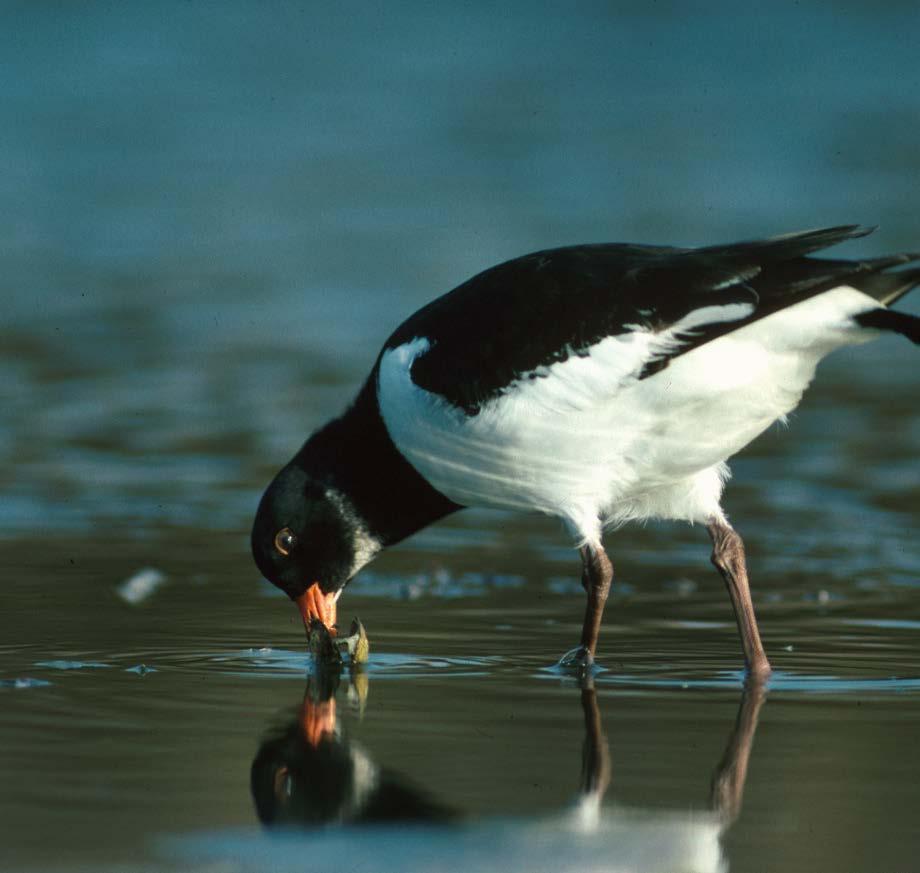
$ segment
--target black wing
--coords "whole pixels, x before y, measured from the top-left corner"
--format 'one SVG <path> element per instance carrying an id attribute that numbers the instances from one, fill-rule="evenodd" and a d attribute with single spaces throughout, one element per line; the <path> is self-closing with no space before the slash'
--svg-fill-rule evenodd
<path id="1" fill-rule="evenodd" d="M 917 255 L 900 255 L 868 261 L 813 259 L 806 255 L 834 244 L 871 233 L 872 228 L 843 226 L 736 244 L 693 249 L 623 244 L 582 245 L 536 252 L 490 268 L 419 310 L 397 329 L 383 348 L 392 348 L 418 337 L 428 338 L 432 348 L 414 362 L 411 377 L 418 386 L 439 395 L 471 415 L 514 382 L 544 366 L 581 354 L 607 336 L 624 334 L 638 326 L 656 331 L 666 330 L 695 311 L 735 303 L 753 304 L 753 311 L 743 319 L 696 325 L 674 357 L 750 322 L 845 282 L 887 303 L 908 289 L 898 273 L 884 274 L 884 269 L 916 259 Z M 643 378 L 668 365 L 667 357 L 645 369 Z"/>

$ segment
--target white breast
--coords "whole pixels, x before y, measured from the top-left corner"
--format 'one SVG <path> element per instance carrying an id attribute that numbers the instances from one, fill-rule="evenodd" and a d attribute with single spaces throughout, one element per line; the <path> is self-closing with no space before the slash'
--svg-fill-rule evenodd
<path id="1" fill-rule="evenodd" d="M 535 510 L 562 517 L 577 535 L 589 541 L 599 537 L 599 523 L 617 523 L 637 517 L 663 517 L 702 521 L 717 513 L 726 469 L 723 462 L 797 405 L 820 359 L 837 346 L 870 338 L 871 333 L 853 325 L 851 315 L 878 306 L 874 299 L 845 286 L 810 299 L 734 331 L 673 359 L 665 369 L 647 379 L 637 379 L 644 366 L 680 342 L 680 335 L 701 324 L 694 313 L 668 331 L 656 333 L 643 329 L 602 340 L 584 357 L 574 356 L 539 370 L 538 377 L 521 379 L 471 417 L 412 383 L 411 364 L 431 346 L 422 336 L 384 353 L 377 388 L 382 417 L 396 446 L 434 487 L 459 504 Z"/>

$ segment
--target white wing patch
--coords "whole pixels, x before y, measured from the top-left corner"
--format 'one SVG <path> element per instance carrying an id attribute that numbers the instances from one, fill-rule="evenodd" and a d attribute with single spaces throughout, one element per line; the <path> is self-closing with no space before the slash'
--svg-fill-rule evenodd
<path id="1" fill-rule="evenodd" d="M 690 312 L 682 319 L 670 327 L 667 332 L 674 334 L 685 334 L 705 325 L 742 320 L 754 312 L 755 306 L 754 302 L 737 302 L 729 304 L 705 306 Z"/>

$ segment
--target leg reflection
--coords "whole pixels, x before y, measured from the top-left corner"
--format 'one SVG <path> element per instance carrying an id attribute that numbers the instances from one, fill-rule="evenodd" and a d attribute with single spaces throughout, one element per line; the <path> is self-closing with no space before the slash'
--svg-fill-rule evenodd
<path id="1" fill-rule="evenodd" d="M 726 828 L 737 818 L 741 810 L 749 760 L 758 723 L 760 711 L 766 696 L 766 687 L 764 681 L 752 675 L 745 685 L 735 724 L 722 758 L 717 767 L 712 780 L 711 798 L 712 808 L 719 816 Z"/>
<path id="2" fill-rule="evenodd" d="M 602 727 L 600 712 L 593 683 L 587 682 L 581 691 L 581 703 L 583 712 L 585 735 L 582 753 L 582 775 L 581 794 L 586 798 L 593 798 L 599 805 L 609 785 L 611 777 L 611 758 L 608 743 Z"/>
<path id="3" fill-rule="evenodd" d="M 722 757 L 715 770 L 711 788 L 711 803 L 722 833 L 736 820 L 741 810 L 750 757 L 761 708 L 766 696 L 766 686 L 762 679 L 751 676 L 745 685 L 735 722 Z M 602 800 L 611 782 L 612 765 L 608 742 L 603 730 L 601 716 L 593 683 L 589 678 L 581 688 L 581 702 L 584 718 L 584 741 L 582 753 L 582 772 L 578 806 L 578 820 L 581 827 L 590 828 L 600 824 Z M 626 807 L 618 809 L 618 813 L 627 813 Z"/>

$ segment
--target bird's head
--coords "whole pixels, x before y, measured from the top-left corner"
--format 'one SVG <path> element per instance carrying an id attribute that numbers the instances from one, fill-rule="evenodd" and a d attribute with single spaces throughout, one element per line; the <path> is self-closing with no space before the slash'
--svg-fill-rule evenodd
<path id="1" fill-rule="evenodd" d="M 379 549 L 379 544 L 370 536 L 350 501 L 332 486 L 315 480 L 293 463 L 284 468 L 274 479 L 262 497 L 253 527 L 251 540 L 254 559 L 264 576 L 287 594 L 298 605 L 307 629 L 311 619 L 318 619 L 334 632 L 337 599 L 347 582 Z"/>

